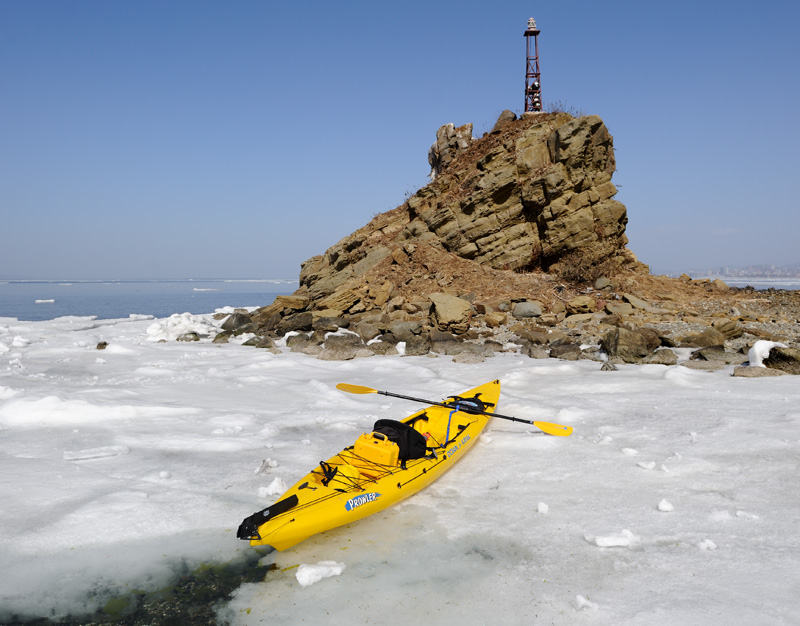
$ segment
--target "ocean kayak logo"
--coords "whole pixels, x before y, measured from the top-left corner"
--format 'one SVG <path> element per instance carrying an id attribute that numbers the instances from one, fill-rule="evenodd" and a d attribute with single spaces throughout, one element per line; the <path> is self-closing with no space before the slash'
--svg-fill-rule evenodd
<path id="1" fill-rule="evenodd" d="M 346 505 L 345 507 L 347 511 L 351 511 L 359 507 L 374 501 L 381 497 L 380 493 L 371 492 L 357 496 L 347 501 Z"/>

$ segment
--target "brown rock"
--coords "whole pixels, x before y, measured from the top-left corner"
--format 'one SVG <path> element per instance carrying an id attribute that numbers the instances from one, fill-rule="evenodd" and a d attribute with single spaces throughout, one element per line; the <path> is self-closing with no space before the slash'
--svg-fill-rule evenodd
<path id="1" fill-rule="evenodd" d="M 496 311 L 498 312 L 489 313 L 484 316 L 484 320 L 489 328 L 496 328 L 506 323 L 507 319 L 507 313 L 500 311 Z"/>
<path id="2" fill-rule="evenodd" d="M 273 303 L 273 304 L 282 308 L 298 311 L 302 311 L 308 308 L 310 304 L 310 300 L 307 296 L 287 295 L 277 295 Z"/>
<path id="3" fill-rule="evenodd" d="M 571 315 L 580 314 L 592 313 L 596 310 L 597 306 L 595 299 L 590 296 L 584 295 L 571 299 L 566 305 L 567 313 Z"/>
<path id="4" fill-rule="evenodd" d="M 282 336 L 289 332 L 296 331 L 302 331 L 304 332 L 312 330 L 313 320 L 312 312 L 306 311 L 299 313 L 295 313 L 282 318 L 275 328 L 277 334 Z"/>
<path id="5" fill-rule="evenodd" d="M 725 340 L 725 336 L 714 328 L 709 327 L 700 333 L 691 334 L 683 337 L 679 340 L 681 347 L 707 347 L 711 346 L 724 345 Z"/>
<path id="6" fill-rule="evenodd" d="M 734 368 L 733 376 L 738 377 L 751 377 L 755 378 L 760 377 L 772 377 L 786 375 L 787 373 L 780 370 L 763 367 L 755 367 L 745 366 L 741 365 Z"/>
<path id="7" fill-rule="evenodd" d="M 615 327 L 603 337 L 601 344 L 602 349 L 611 357 L 617 357 L 628 363 L 634 363 L 639 361 L 650 353 L 645 337 L 639 333 L 628 330 L 622 327 Z"/>
<path id="8" fill-rule="evenodd" d="M 769 352 L 769 356 L 761 361 L 764 366 L 772 370 L 779 370 L 787 374 L 800 375 L 800 349 L 777 347 L 773 347 Z"/>
<path id="9" fill-rule="evenodd" d="M 678 364 L 678 356 L 670 349 L 665 348 L 658 350 L 644 358 L 641 362 L 648 364 L 657 364 L 670 366 Z"/>
<path id="10" fill-rule="evenodd" d="M 578 360 L 581 355 L 581 350 L 579 345 L 573 343 L 565 342 L 551 346 L 549 354 L 550 358 L 558 358 L 564 360 Z"/>
<path id="11" fill-rule="evenodd" d="M 327 308 L 346 312 L 361 299 L 358 293 L 351 289 L 348 289 L 333 293 L 319 302 L 317 304 L 317 308 Z"/>
<path id="12" fill-rule="evenodd" d="M 612 315 L 623 316 L 631 315 L 634 311 L 634 307 L 630 303 L 613 301 L 606 304 L 605 309 L 608 313 Z"/>
<path id="13" fill-rule="evenodd" d="M 428 295 L 433 305 L 432 317 L 440 330 L 452 330 L 455 332 L 465 332 L 469 328 L 469 324 L 471 317 L 471 305 L 466 301 L 458 297 L 442 293 L 435 293 Z"/>
<path id="14" fill-rule="evenodd" d="M 724 335 L 726 339 L 732 339 L 740 337 L 744 334 L 744 329 L 737 321 L 726 319 L 720 319 L 712 321 L 712 327 Z"/>

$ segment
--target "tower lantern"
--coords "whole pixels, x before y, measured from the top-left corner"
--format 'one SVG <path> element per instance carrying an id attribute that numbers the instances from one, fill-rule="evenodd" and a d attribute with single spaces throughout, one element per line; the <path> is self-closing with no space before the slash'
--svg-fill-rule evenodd
<path id="1" fill-rule="evenodd" d="M 526 41 L 526 67 L 525 90 L 525 112 L 538 112 L 542 111 L 540 76 L 538 48 L 538 36 L 540 31 L 537 27 L 535 19 L 531 17 L 528 21 L 527 28 L 524 34 Z M 531 38 L 533 38 L 534 49 L 532 55 L 531 50 Z"/>

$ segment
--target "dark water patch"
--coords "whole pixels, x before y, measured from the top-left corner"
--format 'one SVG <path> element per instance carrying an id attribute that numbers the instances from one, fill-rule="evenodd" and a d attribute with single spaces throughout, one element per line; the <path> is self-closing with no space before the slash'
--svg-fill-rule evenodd
<path id="1" fill-rule="evenodd" d="M 249 549 L 245 555 L 227 563 L 209 563 L 192 570 L 186 565 L 180 567 L 174 584 L 151 592 L 136 590 L 112 597 L 105 603 L 102 610 L 92 615 L 80 616 L 70 616 L 56 620 L 44 618 L 25 619 L 15 615 L 10 621 L 2 622 L 2 626 L 175 626 L 224 626 L 228 623 L 217 619 L 217 609 L 230 599 L 233 592 L 244 583 L 262 582 L 269 571 L 276 569 L 275 564 L 259 565 L 259 560 L 272 549 Z"/>

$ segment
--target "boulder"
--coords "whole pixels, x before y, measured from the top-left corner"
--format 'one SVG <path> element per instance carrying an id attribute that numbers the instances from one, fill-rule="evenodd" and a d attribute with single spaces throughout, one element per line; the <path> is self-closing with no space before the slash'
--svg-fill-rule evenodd
<path id="1" fill-rule="evenodd" d="M 212 343 L 219 344 L 229 343 L 229 339 L 233 336 L 233 331 L 222 331 L 216 335 L 212 341 Z"/>
<path id="2" fill-rule="evenodd" d="M 450 330 L 463 333 L 468 329 L 471 317 L 471 307 L 470 303 L 458 297 L 442 293 L 431 293 L 429 298 L 433 304 L 432 318 L 440 330 Z"/>
<path id="3" fill-rule="evenodd" d="M 250 315 L 236 312 L 227 317 L 221 326 L 221 329 L 225 331 L 230 331 L 237 335 L 237 331 L 242 332 L 248 332 L 244 330 L 239 330 L 251 326 L 252 322 Z"/>
<path id="4" fill-rule="evenodd" d="M 765 367 L 753 367 L 741 365 L 734 368 L 733 376 L 738 377 L 772 377 L 786 375 L 788 374 L 781 370 L 767 368 Z"/>
<path id="5" fill-rule="evenodd" d="M 620 327 L 614 327 L 602 338 L 601 345 L 602 349 L 611 357 L 616 357 L 627 363 L 635 363 L 647 356 L 650 352 L 646 339 L 642 334 Z"/>
<path id="6" fill-rule="evenodd" d="M 514 318 L 532 318 L 541 316 L 544 311 L 544 305 L 538 301 L 524 301 L 513 304 L 512 314 Z"/>
<path id="7" fill-rule="evenodd" d="M 534 345 L 547 345 L 549 342 L 549 336 L 547 330 L 543 328 L 535 328 L 537 327 L 529 328 L 521 325 L 513 327 L 513 330 L 520 338 Z"/>
<path id="8" fill-rule="evenodd" d="M 461 342 L 456 336 L 448 332 L 440 331 L 434 328 L 430 332 L 429 338 L 431 345 L 431 350 L 443 354 L 454 351 L 454 347 L 453 344 L 457 344 Z"/>
<path id="9" fill-rule="evenodd" d="M 635 295 L 626 293 L 622 296 L 624 301 L 628 302 L 633 308 L 641 310 L 648 311 L 652 308 L 651 304 Z"/>
<path id="10" fill-rule="evenodd" d="M 275 328 L 276 333 L 281 336 L 291 332 L 304 332 L 312 330 L 313 322 L 314 319 L 312 313 L 307 311 L 307 312 L 296 313 L 288 315 L 282 318 Z"/>
<path id="11" fill-rule="evenodd" d="M 339 317 L 314 317 L 312 320 L 312 328 L 314 331 L 331 332 L 335 332 L 342 328 L 347 328 L 349 325 L 349 321 L 347 318 Z"/>
<path id="12" fill-rule="evenodd" d="M 722 346 L 725 342 L 725 336 L 716 329 L 709 327 L 704 330 L 700 333 L 696 333 L 685 336 L 679 339 L 680 347 L 695 347 L 697 348 L 713 346 Z"/>
<path id="13" fill-rule="evenodd" d="M 323 360 L 349 360 L 355 358 L 359 350 L 365 347 L 360 337 L 356 334 L 350 332 L 339 335 L 330 335 L 326 337 L 323 351 L 319 354 L 319 358 Z M 370 350 L 370 354 L 374 354 Z"/>
<path id="14" fill-rule="evenodd" d="M 486 324 L 489 328 L 496 328 L 506 323 L 507 319 L 507 313 L 500 311 L 495 311 L 497 312 L 488 313 L 484 316 L 484 320 Z"/>
<path id="15" fill-rule="evenodd" d="M 484 354 L 468 351 L 466 351 L 454 356 L 453 361 L 455 363 L 473 364 L 480 363 L 484 361 L 486 357 Z"/>
<path id="16" fill-rule="evenodd" d="M 518 115 L 507 109 L 502 111 L 495 124 L 491 132 L 494 133 L 499 132 L 505 126 L 509 123 L 515 121 Z"/>
<path id="17" fill-rule="evenodd" d="M 722 345 L 713 345 L 695 350 L 690 357 L 690 360 L 697 360 L 719 362 L 726 364 L 734 364 L 739 365 L 743 363 L 747 360 L 747 356 L 741 353 L 734 353 L 726 351 Z"/>
<path id="18" fill-rule="evenodd" d="M 662 345 L 662 339 L 660 334 L 654 329 L 646 327 L 636 328 L 635 331 L 644 337 L 646 342 L 648 351 L 652 352 Z"/>
<path id="19" fill-rule="evenodd" d="M 592 313 L 596 310 L 597 306 L 595 299 L 587 295 L 581 295 L 583 296 L 578 296 L 566 303 L 566 310 L 569 315 L 582 314 L 587 314 Z"/>
<path id="20" fill-rule="evenodd" d="M 267 349 L 276 349 L 276 345 L 274 340 L 267 336 L 262 336 L 260 337 L 256 337 L 256 343 L 254 344 L 256 348 Z"/>
<path id="21" fill-rule="evenodd" d="M 522 354 L 531 358 L 538 359 L 542 359 L 549 358 L 549 353 L 548 349 L 543 346 L 529 343 L 526 342 L 522 347 L 521 352 Z"/>
<path id="22" fill-rule="evenodd" d="M 414 320 L 411 321 L 399 321 L 392 324 L 389 329 L 392 334 L 400 341 L 408 342 L 421 331 L 421 322 Z"/>
<path id="23" fill-rule="evenodd" d="M 285 346 L 293 352 L 301 352 L 310 347 L 319 345 L 310 335 L 303 333 L 291 332 L 286 338 Z"/>
<path id="24" fill-rule="evenodd" d="M 356 325 L 353 329 L 362 339 L 365 343 L 377 337 L 381 334 L 381 330 L 377 325 L 367 322 L 362 321 Z"/>
<path id="25" fill-rule="evenodd" d="M 612 315 L 623 316 L 631 315 L 634 311 L 634 307 L 630 303 L 624 302 L 613 301 L 606 304 L 605 309 L 608 313 Z"/>
<path id="26" fill-rule="evenodd" d="M 740 337 L 744 334 L 744 328 L 737 321 L 728 319 L 719 319 L 712 322 L 712 328 L 713 328 L 724 335 L 726 339 L 734 339 Z"/>
<path id="27" fill-rule="evenodd" d="M 367 348 L 375 354 L 380 355 L 394 355 L 399 354 L 395 344 L 389 342 L 379 341 L 368 343 Z"/>
<path id="28" fill-rule="evenodd" d="M 773 370 L 778 370 L 788 374 L 796 375 L 800 374 L 800 349 L 776 346 L 771 349 L 768 356 L 762 360 L 762 364 L 767 368 Z"/>
<path id="29" fill-rule="evenodd" d="M 551 346 L 549 356 L 551 358 L 555 358 L 574 361 L 579 359 L 581 355 L 581 350 L 579 345 L 569 342 L 563 342 Z"/>
<path id="30" fill-rule="evenodd" d="M 431 344 L 428 336 L 414 335 L 409 338 L 406 342 L 405 353 L 406 356 L 424 356 L 430 352 Z"/>
<path id="31" fill-rule="evenodd" d="M 650 364 L 657 364 L 670 366 L 678 364 L 678 357 L 671 349 L 665 348 L 657 350 L 652 354 L 642 359 L 641 363 Z"/>

